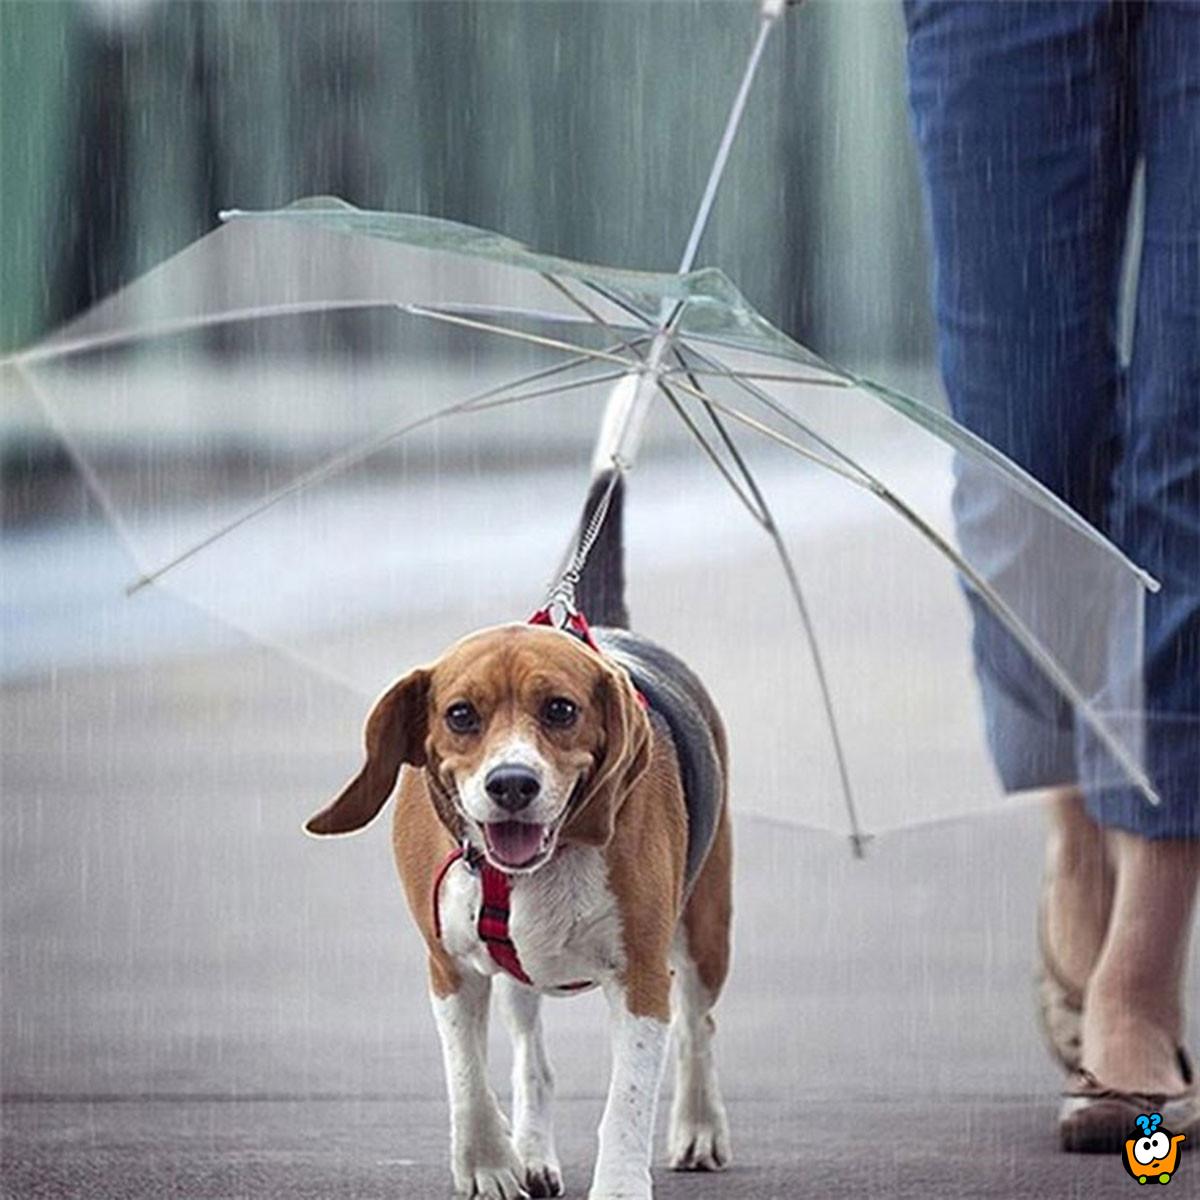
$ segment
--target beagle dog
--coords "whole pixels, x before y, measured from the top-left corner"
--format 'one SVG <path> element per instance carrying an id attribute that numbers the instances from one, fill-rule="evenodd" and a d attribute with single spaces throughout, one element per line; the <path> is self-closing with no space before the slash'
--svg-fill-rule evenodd
<path id="1" fill-rule="evenodd" d="M 552 1079 L 539 1017 L 542 996 L 602 987 L 610 1010 L 612 1067 L 589 1200 L 652 1197 L 650 1165 L 655 1112 L 670 1024 L 676 1033 L 677 1065 L 669 1140 L 670 1165 L 681 1170 L 720 1170 L 730 1159 L 729 1132 L 714 1065 L 712 1008 L 725 981 L 729 959 L 732 859 L 725 736 L 718 713 L 697 677 L 673 655 L 624 628 L 619 481 L 576 595 L 610 626 L 571 631 L 534 624 L 488 628 L 460 640 L 431 665 L 410 672 L 386 690 L 366 721 L 366 764 L 335 801 L 306 825 L 316 835 L 347 833 L 370 823 L 394 791 L 393 849 L 409 907 L 427 947 L 432 1004 L 443 1053 L 450 1108 L 452 1175 L 459 1196 L 505 1199 L 562 1195 L 562 1177 L 551 1122 Z M 511 1126 L 488 1085 L 485 1062 L 488 1009 L 494 988 L 514 1042 Z M 607 482 L 594 483 L 583 524 Z"/>

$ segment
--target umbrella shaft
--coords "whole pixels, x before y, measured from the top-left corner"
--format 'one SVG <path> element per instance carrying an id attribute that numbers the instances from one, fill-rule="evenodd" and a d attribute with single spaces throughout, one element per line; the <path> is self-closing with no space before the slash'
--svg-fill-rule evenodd
<path id="1" fill-rule="evenodd" d="M 650 402 L 657 388 L 657 374 L 668 348 L 669 333 L 684 302 L 680 301 L 663 307 L 659 319 L 659 329 L 643 367 L 621 379 L 614 387 L 607 404 L 593 458 L 594 473 L 616 465 L 618 470 L 628 470 L 635 460 Z M 768 38 L 785 5 L 783 0 L 763 0 L 758 33 L 737 93 L 732 104 L 678 270 L 682 276 L 691 270 L 712 209 Z"/>
<path id="2" fill-rule="evenodd" d="M 780 11 L 764 7 L 757 37 L 724 129 L 679 267 L 679 274 L 686 274 L 692 267 L 716 197 L 766 43 Z"/>
<path id="3" fill-rule="evenodd" d="M 657 375 L 669 345 L 669 334 L 660 331 L 654 338 L 644 364 L 640 370 L 624 375 L 614 386 L 606 406 L 592 462 L 593 474 L 614 467 L 622 471 L 629 469 L 635 460 L 650 403 L 658 387 Z"/>

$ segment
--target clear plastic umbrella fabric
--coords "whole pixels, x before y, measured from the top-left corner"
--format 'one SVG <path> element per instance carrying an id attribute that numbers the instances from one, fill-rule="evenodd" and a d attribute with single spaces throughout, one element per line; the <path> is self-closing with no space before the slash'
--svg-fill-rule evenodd
<path id="1" fill-rule="evenodd" d="M 1141 611 L 1151 579 L 1029 477 L 939 412 L 831 367 L 772 327 L 718 270 L 675 276 L 589 266 L 537 254 L 501 236 L 429 218 L 363 212 L 323 199 L 267 214 L 229 214 L 224 225 L 52 336 L 5 361 L 6 382 L 37 400 L 67 444 L 128 548 L 131 583 L 147 577 L 236 630 L 276 648 L 367 703 L 400 673 L 476 627 L 523 619 L 541 602 L 575 530 L 603 407 L 622 379 L 651 377 L 650 419 L 624 505 L 633 625 L 683 655 L 710 685 L 729 725 L 738 811 L 848 833 L 847 784 L 861 833 L 877 833 L 990 807 L 1002 798 L 987 746 L 972 658 L 970 595 L 1011 632 L 1105 750 L 1113 782 L 1132 783 L 1154 802 L 1142 759 Z"/>

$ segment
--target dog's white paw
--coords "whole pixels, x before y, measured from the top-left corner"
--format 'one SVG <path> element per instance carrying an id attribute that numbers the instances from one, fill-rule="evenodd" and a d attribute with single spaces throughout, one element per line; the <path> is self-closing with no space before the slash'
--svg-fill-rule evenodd
<path id="1" fill-rule="evenodd" d="M 672 1169 L 678 1171 L 722 1171 L 731 1161 L 730 1138 L 727 1118 L 722 1110 L 718 1109 L 702 1117 L 677 1116 L 672 1120 L 669 1137 L 669 1161 Z"/>
<path id="2" fill-rule="evenodd" d="M 464 1155 L 455 1163 L 454 1174 L 457 1195 L 472 1200 L 529 1200 L 530 1194 L 524 1185 L 524 1169 L 510 1145 L 502 1145 L 485 1154 Z"/>
<path id="3" fill-rule="evenodd" d="M 521 1182 L 516 1171 L 506 1166 L 480 1167 L 457 1181 L 457 1195 L 472 1200 L 529 1200 L 530 1195 Z"/>
<path id="4" fill-rule="evenodd" d="M 529 1196 L 535 1198 L 562 1197 L 564 1190 L 560 1165 L 554 1157 L 534 1154 L 523 1154 L 524 1168 L 524 1186 Z"/>

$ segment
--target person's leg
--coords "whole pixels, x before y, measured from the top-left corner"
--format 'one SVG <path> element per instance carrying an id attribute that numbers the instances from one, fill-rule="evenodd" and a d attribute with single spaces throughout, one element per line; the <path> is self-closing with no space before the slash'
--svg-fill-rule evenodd
<path id="1" fill-rule="evenodd" d="M 908 0 L 910 103 L 927 186 L 936 265 L 936 308 L 941 371 L 955 417 L 1017 461 L 1095 524 L 1101 525 L 1106 512 L 1120 371 L 1116 342 L 1117 288 L 1132 163 L 1123 11 L 1105 3 L 985 3 Z M 1074 715 L 1069 705 L 984 607 L 973 600 L 975 653 L 993 755 L 1008 791 L 1073 784 L 1076 778 Z M 1099 833 L 1069 789 L 1052 803 L 1044 935 L 1060 972 L 1081 994 L 1105 931 L 1110 894 Z M 955 497 L 957 534 L 977 562 L 985 561 L 1005 521 L 994 496 L 977 480 L 962 478 Z"/>
<path id="2" fill-rule="evenodd" d="M 1130 789 L 1099 786 L 1089 790 L 1089 811 L 1107 828 L 1118 886 L 1108 937 L 1088 989 L 1083 1030 L 1084 1065 L 1108 1085 L 1126 1090 L 1172 1092 L 1183 1087 L 1176 1051 L 1182 1032 L 1182 982 L 1200 865 L 1200 5 L 1164 1 L 1146 6 L 1138 43 L 1138 127 L 1146 164 L 1145 226 L 1127 416 L 1126 449 L 1115 478 L 1112 529 L 1125 550 L 1163 583 L 1161 593 L 1147 597 L 1145 655 L 1147 765 L 1164 799 L 1155 809 Z"/>
<path id="3" fill-rule="evenodd" d="M 1050 826 L 1046 849 L 1046 887 L 1043 903 L 1043 935 L 1053 949 L 1055 970 L 1081 1000 L 1107 935 L 1114 893 L 1114 871 L 1105 832 L 1088 813 L 1081 793 L 1075 787 L 1054 790 L 1047 805 Z"/>
<path id="4" fill-rule="evenodd" d="M 1200 839 L 1150 839 L 1115 829 L 1107 834 L 1115 867 L 1116 889 L 1107 937 L 1087 988 L 1083 1019 L 1083 1065 L 1108 1087 L 1131 1093 L 1176 1094 L 1185 1088 L 1179 1056 L 1184 1024 L 1183 983 L 1200 863 Z"/>

